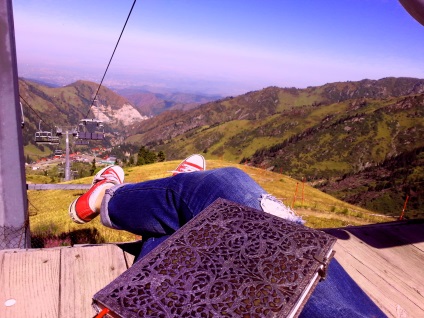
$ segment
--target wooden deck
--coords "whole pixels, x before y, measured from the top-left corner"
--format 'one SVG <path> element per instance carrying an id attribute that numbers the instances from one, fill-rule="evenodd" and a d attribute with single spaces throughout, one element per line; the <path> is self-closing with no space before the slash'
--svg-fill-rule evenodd
<path id="1" fill-rule="evenodd" d="M 389 317 L 397 317 L 401 318 L 412 317 L 416 318 L 424 317 L 424 220 L 417 221 L 403 221 L 337 229 L 325 230 L 338 238 L 336 245 L 336 258 L 345 269 L 362 288 Z"/>
<path id="2" fill-rule="evenodd" d="M 0 252 L 1 271 L 0 282 L 0 298 L 1 302 L 0 317 L 13 318 L 46 317 L 93 317 L 95 313 L 91 306 L 91 299 L 94 293 L 99 290 L 127 269 L 132 263 L 134 257 L 125 253 L 116 245 L 107 245 L 83 246 L 42 249 L 18 250 L 6 250 Z M 5 306 L 7 301 L 11 302 L 16 301 L 13 306 Z"/>
<path id="3" fill-rule="evenodd" d="M 133 263 L 133 256 L 125 252 L 118 245 L 106 244 L 42 249 L 20 250 L 8 250 L 0 251 L 1 272 L 0 277 L 0 317 L 14 318 L 33 317 L 93 317 L 95 313 L 91 306 L 91 296 L 128 268 Z M 365 226 L 325 230 L 339 238 L 335 246 L 336 258 L 362 288 L 382 309 L 390 317 L 424 317 L 424 222 L 411 222 L 403 221 Z"/>

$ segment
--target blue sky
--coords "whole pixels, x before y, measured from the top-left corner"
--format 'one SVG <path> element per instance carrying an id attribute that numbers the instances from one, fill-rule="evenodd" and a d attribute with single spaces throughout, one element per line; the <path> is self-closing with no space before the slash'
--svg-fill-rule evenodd
<path id="1" fill-rule="evenodd" d="M 146 85 L 213 94 L 236 95 L 270 86 L 305 88 L 332 82 L 400 76 L 424 78 L 424 27 L 412 18 L 396 0 L 148 0 L 137 0 L 104 82 L 105 86 L 130 85 Z M 13 0 L 13 4 L 19 76 L 37 77 L 67 84 L 77 79 L 100 82 L 134 0 Z"/>

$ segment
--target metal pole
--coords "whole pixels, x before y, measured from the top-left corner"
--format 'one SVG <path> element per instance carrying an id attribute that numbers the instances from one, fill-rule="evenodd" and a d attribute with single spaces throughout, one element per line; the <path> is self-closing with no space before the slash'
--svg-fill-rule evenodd
<path id="1" fill-rule="evenodd" d="M 14 26 L 12 6 L 12 0 L 0 1 L 0 124 L 0 249 L 19 248 L 30 248 L 29 221 L 26 188 L 25 164 L 23 148 L 21 126 L 21 112 L 19 100 L 19 89 L 14 31 Z"/>
<path id="2" fill-rule="evenodd" d="M 66 134 L 66 147 L 65 164 L 65 181 L 69 181 L 70 179 L 70 165 L 69 148 L 69 133 L 67 129 Z"/>

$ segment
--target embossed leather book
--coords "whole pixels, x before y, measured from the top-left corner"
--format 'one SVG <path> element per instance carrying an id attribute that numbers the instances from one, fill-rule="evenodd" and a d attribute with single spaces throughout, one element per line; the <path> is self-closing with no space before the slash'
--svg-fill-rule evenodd
<path id="1" fill-rule="evenodd" d="M 222 199 L 219 199 L 212 204 L 116 279 L 93 296 L 93 306 L 102 316 L 119 317 L 296 317 L 323 274 L 332 255 L 332 248 L 336 239 L 326 233 L 287 221 L 269 214 Z"/>

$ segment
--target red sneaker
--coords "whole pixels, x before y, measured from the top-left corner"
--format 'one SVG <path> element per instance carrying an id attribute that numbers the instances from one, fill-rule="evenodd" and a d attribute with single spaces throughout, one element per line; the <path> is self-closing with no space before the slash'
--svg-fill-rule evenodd
<path id="1" fill-rule="evenodd" d="M 180 173 L 186 173 L 198 171 L 202 171 L 206 170 L 206 164 L 205 160 L 203 156 L 198 154 L 195 154 L 188 157 L 183 161 L 181 162 L 177 168 L 173 171 L 170 171 L 174 174 L 172 175 L 174 176 Z"/>
<path id="2" fill-rule="evenodd" d="M 124 172 L 121 167 L 117 166 L 108 166 L 98 172 L 95 176 L 93 180 L 91 188 L 84 194 L 72 202 L 69 207 L 69 214 L 72 220 L 77 223 L 82 224 L 89 222 L 99 214 L 99 212 L 95 210 L 95 203 L 99 195 L 102 191 L 106 184 L 114 184 L 112 185 L 122 184 L 124 179 Z"/>

